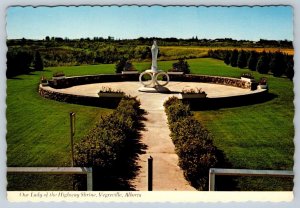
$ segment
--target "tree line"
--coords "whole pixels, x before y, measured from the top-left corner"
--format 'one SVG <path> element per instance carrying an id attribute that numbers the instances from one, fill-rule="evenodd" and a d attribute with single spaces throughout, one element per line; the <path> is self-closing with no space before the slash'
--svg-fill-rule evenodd
<path id="1" fill-rule="evenodd" d="M 252 71 L 256 71 L 261 74 L 265 74 L 272 73 L 276 77 L 280 77 L 286 75 L 291 81 L 294 76 L 294 61 L 293 56 L 283 53 L 279 51 L 274 52 L 270 52 L 262 51 L 264 52 L 250 51 L 240 50 L 235 49 L 235 50 L 208 50 L 208 56 L 216 59 L 223 60 L 225 64 L 229 65 L 233 67 L 237 67 L 241 69 L 246 68 L 250 69 Z"/>
<path id="2" fill-rule="evenodd" d="M 34 53 L 29 52 L 25 50 L 8 50 L 7 55 L 7 67 L 6 76 L 9 78 L 22 74 L 27 74 L 33 71 L 39 71 L 43 70 L 44 66 L 43 60 L 38 50 Z"/>

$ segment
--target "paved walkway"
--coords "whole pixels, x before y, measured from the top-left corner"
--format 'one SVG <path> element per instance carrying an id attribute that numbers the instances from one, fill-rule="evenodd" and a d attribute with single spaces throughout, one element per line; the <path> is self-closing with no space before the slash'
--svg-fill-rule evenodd
<path id="1" fill-rule="evenodd" d="M 146 130 L 142 132 L 142 137 L 141 142 L 148 146 L 145 154 L 140 155 L 138 165 L 141 167 L 140 172 L 133 182 L 132 182 L 137 191 L 147 191 L 147 158 L 151 155 L 153 158 L 153 190 L 156 191 L 176 191 L 174 190 L 183 191 L 187 190 L 189 191 L 196 190 L 190 186 L 184 178 L 182 170 L 178 167 L 178 159 L 173 142 L 169 136 L 170 133 L 167 122 L 167 118 L 163 106 L 163 102 L 171 95 L 161 94 L 150 94 L 144 93 L 138 97 L 141 101 L 141 107 L 149 113 L 146 116 L 147 120 L 144 122 Z"/>

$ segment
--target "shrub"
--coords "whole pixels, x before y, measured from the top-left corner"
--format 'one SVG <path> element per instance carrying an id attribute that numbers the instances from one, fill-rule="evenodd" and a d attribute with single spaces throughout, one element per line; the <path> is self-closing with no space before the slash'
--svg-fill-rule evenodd
<path id="1" fill-rule="evenodd" d="M 287 77 L 291 80 L 293 80 L 294 74 L 294 62 L 293 57 L 287 57 L 287 63 L 285 73 Z"/>
<path id="2" fill-rule="evenodd" d="M 247 59 L 246 54 L 244 50 L 241 50 L 238 55 L 237 64 L 238 67 L 241 68 L 245 68 L 247 65 Z"/>
<path id="3" fill-rule="evenodd" d="M 224 58 L 224 63 L 227 65 L 231 64 L 230 63 L 230 52 L 228 51 L 227 50 Z"/>
<path id="4" fill-rule="evenodd" d="M 217 164 L 216 149 L 213 143 L 211 137 L 209 133 L 192 115 L 189 109 L 189 105 L 185 105 L 177 98 L 171 96 L 164 104 L 168 119 L 169 127 L 171 131 L 171 137 L 175 146 L 176 152 L 179 157 L 179 165 L 182 169 L 187 180 L 195 187 L 200 190 L 208 190 L 208 179 L 209 169 Z"/>
<path id="5" fill-rule="evenodd" d="M 248 68 L 252 71 L 256 71 L 256 69 L 258 58 L 258 53 L 255 51 L 251 51 L 250 56 L 247 63 Z"/>
<path id="6" fill-rule="evenodd" d="M 236 67 L 237 66 L 238 54 L 238 50 L 235 49 L 231 52 L 230 63 L 232 67 Z"/>
<path id="7" fill-rule="evenodd" d="M 139 119 L 141 115 L 140 102 L 135 99 L 137 98 L 128 97 L 124 97 L 120 102 L 115 112 L 107 116 L 100 118 L 96 125 L 79 143 L 75 144 L 75 152 L 74 157 L 76 166 L 87 167 L 95 167 L 98 171 L 99 169 L 104 173 L 109 173 L 109 171 L 117 167 L 121 161 L 125 161 L 128 159 L 123 155 L 128 155 L 126 147 L 135 137 L 137 139 Z"/>
<path id="8" fill-rule="evenodd" d="M 267 74 L 269 70 L 269 62 L 266 52 L 263 52 L 260 57 L 257 63 L 256 69 L 259 73 L 263 74 Z"/>
<path id="9" fill-rule="evenodd" d="M 34 69 L 37 71 L 39 71 L 43 70 L 44 67 L 43 60 L 38 50 L 35 54 L 33 65 L 34 65 Z"/>
<path id="10" fill-rule="evenodd" d="M 173 63 L 173 67 L 172 71 L 176 71 L 183 72 L 186 74 L 189 74 L 190 72 L 189 66 L 187 62 L 184 58 L 179 58 L 178 61 L 179 62 Z"/>
<path id="11" fill-rule="evenodd" d="M 134 70 L 133 64 L 130 61 L 123 57 L 124 58 L 122 58 L 116 63 L 115 67 L 116 71 L 114 72 L 118 73 L 121 73 L 123 71 L 129 71 Z"/>
<path id="12" fill-rule="evenodd" d="M 284 59 L 284 55 L 280 52 L 276 51 L 278 52 L 275 52 L 275 53 L 271 59 L 269 67 L 271 71 L 275 77 L 279 77 L 283 75 L 285 71 L 286 67 L 286 64 Z"/>

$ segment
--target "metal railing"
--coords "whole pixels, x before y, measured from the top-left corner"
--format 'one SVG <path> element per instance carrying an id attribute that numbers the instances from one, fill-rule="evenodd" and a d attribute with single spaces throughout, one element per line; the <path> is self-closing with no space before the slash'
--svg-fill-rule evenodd
<path id="1" fill-rule="evenodd" d="M 92 168 L 86 167 L 8 167 L 7 169 L 7 173 L 22 174 L 27 174 L 25 173 L 34 174 L 78 174 L 87 175 L 87 191 L 92 191 L 93 189 L 93 176 L 92 178 L 93 173 Z"/>
<path id="2" fill-rule="evenodd" d="M 263 170 L 243 169 L 227 169 L 215 168 L 211 168 L 209 171 L 209 191 L 215 191 L 215 177 L 216 175 L 233 176 L 266 176 L 285 177 L 293 177 L 294 175 L 293 171 L 277 170 Z"/>

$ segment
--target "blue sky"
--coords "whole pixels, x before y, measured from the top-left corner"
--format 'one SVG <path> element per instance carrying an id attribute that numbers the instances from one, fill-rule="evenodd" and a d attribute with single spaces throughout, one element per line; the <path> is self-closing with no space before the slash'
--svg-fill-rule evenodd
<path id="1" fill-rule="evenodd" d="M 10 7 L 7 11 L 7 33 L 8 39 L 20 38 L 37 39 L 43 39 L 47 36 L 51 36 L 66 38 L 106 37 L 111 36 L 122 39 L 144 37 L 166 37 L 189 38 L 194 37 L 211 39 L 220 38 L 226 38 L 254 40 L 264 39 L 285 40 L 283 39 L 293 40 L 293 8 L 289 6 L 249 7 L 167 7 L 154 6 L 150 7 L 127 6 L 119 7 L 115 6 L 111 7 L 92 7 L 88 6 L 72 7 L 62 7 Z"/>

